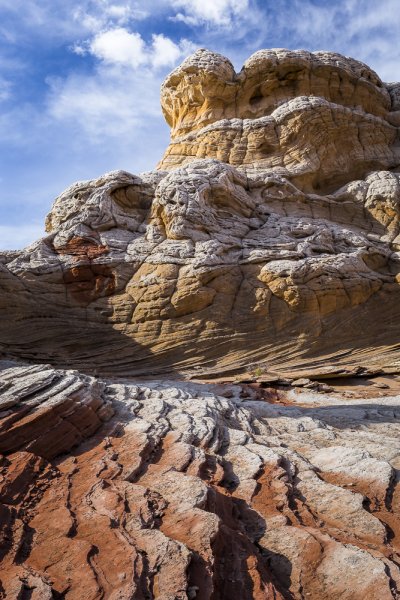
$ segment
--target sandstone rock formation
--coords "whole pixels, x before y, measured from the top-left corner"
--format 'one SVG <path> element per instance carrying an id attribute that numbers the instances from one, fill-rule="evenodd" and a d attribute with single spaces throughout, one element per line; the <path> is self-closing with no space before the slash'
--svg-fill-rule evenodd
<path id="1" fill-rule="evenodd" d="M 185 374 L 234 372 L 258 362 L 283 372 L 308 371 L 327 365 L 398 369 L 400 253 L 399 209 L 400 203 L 399 84 L 385 85 L 366 65 L 336 54 L 281 50 L 256 52 L 237 75 L 227 59 L 202 49 L 189 58 L 168 77 L 162 88 L 162 107 L 172 130 L 172 141 L 157 171 L 137 176 L 115 171 L 97 180 L 75 184 L 57 198 L 47 220 L 48 236 L 21 252 L 0 255 L 1 307 L 0 338 L 3 355 L 117 374 L 173 371 Z"/>
<path id="2" fill-rule="evenodd" d="M 381 385 L 357 400 L 337 390 L 331 395 L 199 382 L 210 376 L 224 378 L 250 372 L 268 381 L 302 377 L 296 384 L 310 386 L 305 377 L 400 372 L 400 84 L 385 84 L 365 64 L 336 54 L 278 50 L 254 53 L 237 75 L 226 57 L 201 49 L 168 76 L 161 90 L 162 107 L 171 129 L 171 142 L 157 170 L 137 176 L 118 170 L 96 180 L 74 184 L 56 199 L 46 222 L 47 236 L 23 250 L 0 253 L 0 598 L 91 600 L 175 600 L 326 599 L 384 600 L 400 597 L 398 494 L 400 396 Z"/>
<path id="3" fill-rule="evenodd" d="M 399 542 L 400 495 L 398 486 L 400 421 L 400 396 L 372 397 L 358 401 L 308 392 L 277 396 L 273 390 L 245 390 L 236 385 L 224 386 L 189 383 L 110 380 L 97 381 L 71 372 L 6 363 L 1 365 L 0 382 L 4 391 L 0 404 L 0 450 L 8 454 L 2 458 L 0 481 L 0 547 L 2 560 L 0 598 L 89 600 L 101 598 L 178 600 L 319 598 L 358 600 L 387 600 L 400 597 Z"/>

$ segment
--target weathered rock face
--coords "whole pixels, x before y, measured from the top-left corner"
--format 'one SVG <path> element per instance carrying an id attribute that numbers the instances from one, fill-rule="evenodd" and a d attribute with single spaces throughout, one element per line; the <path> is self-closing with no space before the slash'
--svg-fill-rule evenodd
<path id="1" fill-rule="evenodd" d="M 386 86 L 372 70 L 362 63 L 334 53 L 279 50 L 263 50 L 256 53 L 245 63 L 240 73 L 236 74 L 230 62 L 222 56 L 203 50 L 190 57 L 168 77 L 163 86 L 161 97 L 164 114 L 172 129 L 171 143 L 160 166 L 169 169 L 186 163 L 195 158 L 214 158 L 233 165 L 247 174 L 262 174 L 268 171 L 288 178 L 303 190 L 312 192 L 337 190 L 340 184 L 363 177 L 368 171 L 396 167 L 400 161 L 397 128 L 400 118 L 396 86 Z"/>
<path id="2" fill-rule="evenodd" d="M 400 572 L 398 567 L 400 496 L 397 488 L 399 463 L 400 396 L 372 397 L 356 400 L 307 392 L 283 394 L 270 390 L 188 383 L 104 380 L 96 382 L 77 373 L 8 363 L 0 365 L 0 384 L 4 391 L 0 401 L 0 451 L 6 454 L 0 463 L 0 598 L 14 598 L 86 600 L 108 599 L 213 600 L 311 599 L 386 600 L 399 598 Z"/>
<path id="3" fill-rule="evenodd" d="M 0 255 L 0 341 L 3 355 L 117 374 L 176 372 L 188 374 L 237 371 L 258 362 L 284 372 L 311 371 L 327 365 L 398 369 L 400 238 L 399 224 L 400 200 L 399 84 L 385 85 L 366 65 L 336 54 L 278 50 L 256 52 L 237 75 L 228 59 L 200 49 L 169 76 L 162 88 L 162 107 L 172 130 L 172 140 L 158 170 L 138 176 L 116 171 L 97 180 L 75 184 L 56 199 L 47 221 L 48 236 L 22 252 Z"/>
<path id="4" fill-rule="evenodd" d="M 0 254 L 0 418 L 0 598 L 90 600 L 265 600 L 386 600 L 400 598 L 399 381 L 392 394 L 386 384 L 369 382 L 373 392 L 320 394 L 261 387 L 186 382 L 182 379 L 249 370 L 264 373 L 264 382 L 295 373 L 298 385 L 313 386 L 303 375 L 399 370 L 400 296 L 400 84 L 385 84 L 364 64 L 335 54 L 277 50 L 256 52 L 237 75 L 228 59 L 201 49 L 168 77 L 162 89 L 162 107 L 172 130 L 171 143 L 157 170 L 137 176 L 120 171 L 73 185 L 57 198 L 47 220 L 47 236 L 24 250 Z M 169 380 L 148 378 L 167 371 Z"/>

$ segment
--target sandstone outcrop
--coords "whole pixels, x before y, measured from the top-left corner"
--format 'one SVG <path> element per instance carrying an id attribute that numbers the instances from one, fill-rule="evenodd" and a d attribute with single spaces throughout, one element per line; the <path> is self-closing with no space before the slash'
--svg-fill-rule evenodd
<path id="1" fill-rule="evenodd" d="M 0 598 L 66 598 L 70 600 L 153 598 L 161 600 L 249 599 L 318 599 L 387 600 L 399 597 L 399 496 L 398 487 L 400 416 L 400 396 L 372 397 L 356 401 L 336 394 L 326 396 L 309 391 L 284 393 L 266 389 L 257 391 L 236 385 L 223 386 L 190 383 L 108 380 L 93 381 L 76 373 L 7 363 L 1 365 L 0 382 L 6 389 L 0 423 L 1 464 L 0 487 L 0 546 L 2 559 Z M 12 414 L 13 423 L 9 433 L 3 433 Z M 91 432 L 90 438 L 75 446 Z"/>
<path id="2" fill-rule="evenodd" d="M 57 198 L 47 220 L 48 236 L 21 252 L 0 255 L 1 297 L 0 342 L 4 357 L 51 362 L 56 365 L 118 374 L 172 371 L 183 374 L 237 372 L 257 363 L 285 373 L 310 372 L 326 365 L 398 370 L 400 251 L 399 211 L 400 199 L 399 84 L 384 84 L 366 65 L 336 54 L 278 50 L 256 52 L 237 75 L 227 58 L 202 49 L 190 57 L 165 80 L 161 96 L 164 113 L 171 126 L 171 143 L 157 170 L 137 176 L 115 171 L 96 180 L 74 184 Z"/>
<path id="3" fill-rule="evenodd" d="M 314 378 L 400 372 L 400 84 L 386 84 L 364 64 L 334 53 L 278 50 L 257 51 L 237 74 L 227 58 L 201 49 L 168 76 L 161 92 L 162 109 L 171 128 L 171 142 L 156 170 L 138 175 L 116 170 L 95 180 L 75 183 L 56 199 L 46 222 L 47 235 L 23 250 L 0 253 L 0 598 L 90 600 L 241 600 L 282 599 L 383 600 L 400 598 L 399 497 L 400 380 L 368 381 L 368 393 L 356 385 L 354 393 Z"/>
<path id="4" fill-rule="evenodd" d="M 162 88 L 161 99 L 164 114 L 171 127 L 171 143 L 159 166 L 169 169 L 189 162 L 194 158 L 214 158 L 234 166 L 249 175 L 271 172 L 288 178 L 303 190 L 314 192 L 337 190 L 340 184 L 362 178 L 368 171 L 399 166 L 399 151 L 397 126 L 399 122 L 397 87 L 384 85 L 374 72 L 364 64 L 337 54 L 322 52 L 291 51 L 282 50 L 261 50 L 250 57 L 239 74 L 235 73 L 232 65 L 226 58 L 206 50 L 200 51 L 190 57 L 167 78 Z"/>

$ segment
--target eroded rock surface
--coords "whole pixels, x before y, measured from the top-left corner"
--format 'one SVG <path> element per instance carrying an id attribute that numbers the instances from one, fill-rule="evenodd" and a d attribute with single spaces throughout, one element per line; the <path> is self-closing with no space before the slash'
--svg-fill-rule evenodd
<path id="1" fill-rule="evenodd" d="M 279 50 L 259 51 L 236 74 L 228 58 L 200 49 L 169 76 L 162 87 L 162 107 L 171 129 L 171 142 L 157 170 L 138 175 L 116 170 L 92 181 L 75 183 L 56 199 L 46 222 L 47 235 L 24 250 L 0 253 L 0 598 L 91 600 L 216 600 L 307 599 L 382 600 L 400 598 L 399 545 L 399 395 L 380 380 L 352 394 L 312 378 L 399 372 L 400 296 L 400 83 L 385 84 L 365 64 L 336 54 Z M 239 374 L 259 381 L 259 386 L 225 384 Z M 278 383 L 294 381 L 295 389 L 280 392 Z M 226 383 L 203 383 L 210 375 Z"/>
<path id="2" fill-rule="evenodd" d="M 101 380 L 94 386 L 91 378 L 44 367 L 17 366 L 1 365 L 0 382 L 5 388 L 0 424 L 1 462 L 0 496 L 2 512 L 0 542 L 2 561 L 0 596 L 4 598 L 131 599 L 153 598 L 162 600 L 311 598 L 387 600 L 400 597 L 398 471 L 399 473 L 400 397 L 348 400 L 339 395 L 290 392 L 280 397 L 267 388 L 262 394 L 236 385 L 221 386 L 190 383 Z M 70 425 L 78 427 L 79 436 L 62 434 Z M 12 413 L 14 422 L 8 438 L 3 432 Z M 85 406 L 86 417 L 77 419 Z M 12 394 L 14 404 L 5 405 Z M 43 423 L 39 434 L 35 423 Z"/>
<path id="3" fill-rule="evenodd" d="M 187 374 L 237 372 L 257 363 L 288 373 L 318 369 L 323 365 L 398 370 L 400 251 L 399 211 L 400 199 L 399 84 L 385 84 L 366 65 L 333 53 L 308 53 L 304 51 L 264 50 L 252 55 L 238 75 L 226 57 L 201 49 L 168 76 L 161 93 L 163 111 L 171 127 L 171 143 L 157 170 L 137 176 L 124 172 L 112 172 L 96 180 L 74 184 L 57 198 L 47 220 L 48 236 L 23 251 L 0 254 L 0 342 L 4 357 L 21 358 L 97 372 L 119 374 L 174 372 Z"/>
<path id="4" fill-rule="evenodd" d="M 291 179 L 301 188 L 310 191 L 336 189 L 341 182 L 357 179 L 369 170 L 396 167 L 399 163 L 399 151 L 397 129 L 399 123 L 398 89 L 396 85 L 386 86 L 367 65 L 335 53 L 277 50 L 259 50 L 247 60 L 240 73 L 236 74 L 230 62 L 225 57 L 202 49 L 190 57 L 167 78 L 162 87 L 161 100 L 164 114 L 172 129 L 171 143 L 161 163 L 164 168 L 172 168 L 188 162 L 194 157 L 215 158 L 235 166 L 248 174 L 262 173 L 268 170 Z"/>

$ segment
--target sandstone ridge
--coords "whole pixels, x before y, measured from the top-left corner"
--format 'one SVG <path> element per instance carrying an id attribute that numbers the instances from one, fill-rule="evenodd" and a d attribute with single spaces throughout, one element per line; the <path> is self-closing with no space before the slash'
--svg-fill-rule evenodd
<path id="1" fill-rule="evenodd" d="M 399 598 L 400 500 L 398 483 L 400 395 L 354 399 L 293 391 L 286 395 L 271 389 L 257 390 L 236 385 L 225 386 L 166 381 L 94 380 L 77 372 L 0 362 L 0 451 L 4 453 L 0 463 L 0 598 L 88 600 L 110 599 L 199 600 L 318 600 L 325 597 L 335 600 L 391 600 Z"/>
<path id="2" fill-rule="evenodd" d="M 193 54 L 165 80 L 161 93 L 162 109 L 171 128 L 171 142 L 157 169 L 138 175 L 116 170 L 95 180 L 75 183 L 56 199 L 46 221 L 47 235 L 23 250 L 0 253 L 0 600 L 70 600 L 398 600 L 400 596 L 400 454 L 400 346 L 400 83 L 384 84 L 368 66 L 336 53 L 277 50 L 259 50 L 237 74 L 228 59 L 204 49 Z M 337 376 L 327 386 L 322 378 Z"/>
<path id="3" fill-rule="evenodd" d="M 365 64 L 333 53 L 278 50 L 262 50 L 251 56 L 238 75 L 225 57 L 200 49 L 167 77 L 161 94 L 164 113 L 172 128 L 171 143 L 157 170 L 136 176 L 122 171 L 109 173 L 96 180 L 74 184 L 57 198 L 47 219 L 48 236 L 20 252 L 3 253 L 0 257 L 1 350 L 6 358 L 21 358 L 89 370 L 123 374 L 172 372 L 188 375 L 234 373 L 259 364 L 285 373 L 314 372 L 326 367 L 398 370 L 400 250 L 399 212 L 400 202 L 399 84 L 385 84 Z"/>
<path id="4" fill-rule="evenodd" d="M 162 88 L 161 99 L 164 114 L 171 127 L 171 143 L 159 166 L 169 169 L 188 162 L 193 158 L 214 158 L 233 165 L 247 173 L 261 173 L 267 170 L 289 178 L 308 191 L 337 189 L 339 184 L 365 175 L 368 170 L 394 167 L 399 165 L 399 150 L 396 127 L 400 124 L 400 117 L 397 86 L 386 86 L 367 65 L 334 53 L 278 50 L 260 50 L 250 57 L 238 75 L 226 57 L 202 49 L 190 57 L 167 78 Z"/>

